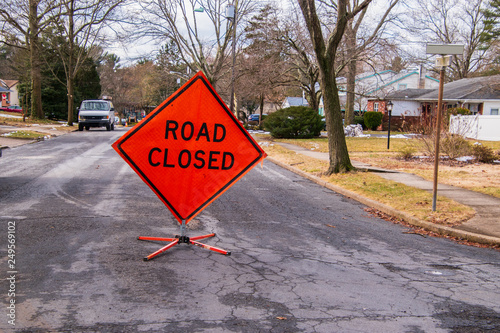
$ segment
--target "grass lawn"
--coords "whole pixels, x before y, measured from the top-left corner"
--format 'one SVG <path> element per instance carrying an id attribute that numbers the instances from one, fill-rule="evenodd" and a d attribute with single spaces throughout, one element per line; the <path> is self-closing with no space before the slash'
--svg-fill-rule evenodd
<path id="1" fill-rule="evenodd" d="M 409 160 L 404 160 L 400 158 L 402 151 L 408 147 L 412 147 L 416 156 L 425 154 L 425 149 L 420 139 L 411 139 L 391 138 L 389 151 L 387 147 L 387 138 L 366 137 L 368 138 L 348 137 L 346 140 L 351 159 L 359 161 L 377 167 L 402 171 L 415 174 L 432 181 L 434 176 L 434 164 L 432 160 L 424 158 L 416 158 Z M 500 198 L 500 164 L 470 163 L 456 163 L 444 162 L 439 165 L 438 181 L 444 184 L 456 186 L 494 196 Z M 328 153 L 328 142 L 326 138 L 317 138 L 315 139 L 301 139 L 295 140 L 287 139 L 274 141 L 296 144 L 305 148 Z M 480 141 L 483 145 L 489 147 L 494 151 L 500 151 L 500 141 Z M 258 136 L 263 140 L 272 140 L 271 136 Z M 478 140 L 469 140 L 471 144 Z"/>
<path id="2" fill-rule="evenodd" d="M 59 131 L 66 132 L 70 132 L 75 130 L 78 126 L 67 126 L 57 121 L 45 119 L 43 120 L 31 120 L 30 118 L 26 118 L 24 122 L 22 118 L 3 117 L 0 111 L 0 124 L 3 125 L 13 126 L 20 127 L 35 128 L 38 130 L 42 131 L 42 127 L 50 128 L 54 128 Z M 77 123 L 74 124 L 77 125 Z"/>
<path id="3" fill-rule="evenodd" d="M 443 197 L 438 197 L 438 212 L 432 212 L 432 193 L 412 188 L 402 184 L 386 180 L 372 173 L 357 172 L 345 174 L 334 175 L 327 177 L 323 175 L 327 168 L 327 162 L 300 155 L 273 144 L 274 141 L 294 144 L 309 149 L 321 152 L 328 152 L 328 138 L 302 139 L 285 139 L 275 140 L 268 135 L 257 135 L 257 141 L 266 141 L 265 150 L 269 155 L 284 163 L 322 178 L 327 181 L 369 198 L 374 199 L 418 218 L 431 222 L 452 225 L 458 224 L 469 219 L 474 215 L 474 211 L 470 208 Z M 422 141 L 418 139 L 391 138 L 389 151 L 387 147 L 387 138 L 369 137 L 347 137 L 346 141 L 351 159 L 366 163 L 376 167 L 397 170 L 415 174 L 432 181 L 434 176 L 434 162 L 428 158 L 416 158 L 405 160 L 401 158 L 401 152 L 411 146 L 414 151 L 415 156 L 424 156 L 426 151 Z M 494 196 L 500 198 L 500 164 L 441 162 L 439 166 L 438 182 L 460 187 Z M 500 142 L 483 140 L 482 144 L 496 151 L 500 151 Z M 402 197 L 406 200 L 396 200 Z M 470 143 L 477 142 L 470 139 Z"/>
<path id="4" fill-rule="evenodd" d="M 26 131 L 22 130 L 24 131 L 16 131 L 3 134 L 2 136 L 8 138 L 18 139 L 35 140 L 43 138 L 47 135 L 42 133 L 31 131 Z"/>
<path id="5" fill-rule="evenodd" d="M 426 221 L 450 226 L 459 224 L 473 217 L 475 213 L 473 209 L 444 197 L 438 196 L 438 210 L 432 213 L 432 193 L 407 186 L 403 184 L 387 180 L 373 173 L 365 172 L 355 172 L 344 174 L 333 175 L 328 177 L 323 175 L 328 167 L 327 162 L 305 156 L 286 149 L 271 142 L 263 145 L 266 152 L 270 156 L 284 163 L 321 178 L 326 181 L 344 188 L 368 198 L 378 201 L 415 217 Z M 403 196 L 406 200 L 397 200 Z M 257 139 L 261 141 L 262 137 Z"/>

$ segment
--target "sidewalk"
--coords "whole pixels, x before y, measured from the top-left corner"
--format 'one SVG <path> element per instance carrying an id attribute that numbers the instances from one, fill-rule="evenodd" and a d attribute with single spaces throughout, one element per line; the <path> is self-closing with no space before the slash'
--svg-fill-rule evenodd
<path id="1" fill-rule="evenodd" d="M 55 128 L 60 126 L 52 124 L 45 124 L 41 125 L 37 124 L 31 124 L 27 126 L 20 126 L 0 125 L 0 149 L 11 148 L 39 141 L 39 140 L 20 139 L 10 138 L 1 135 L 11 132 L 18 131 L 30 131 L 39 132 L 47 136 L 54 137 L 66 134 L 70 131 L 76 130 L 77 128 L 74 129 L 62 130 Z"/>
<path id="2" fill-rule="evenodd" d="M 457 187 L 442 184 L 438 184 L 438 194 L 447 197 L 460 203 L 472 207 L 476 212 L 475 217 L 459 226 L 452 227 L 448 227 L 423 221 L 416 221 L 415 217 L 407 216 L 401 212 L 396 212 L 391 208 L 384 205 L 385 207 L 375 204 L 379 210 L 392 210 L 389 214 L 396 214 L 408 223 L 415 224 L 429 229 L 438 230 L 439 233 L 462 238 L 477 242 L 491 244 L 500 244 L 500 199 L 495 197 Z M 377 173 L 381 177 L 410 186 L 432 192 L 433 188 L 433 183 L 413 174 L 406 173 L 397 171 L 374 168 L 366 164 L 351 160 L 352 164 L 357 168 L 364 169 Z M 314 151 L 288 143 L 275 143 L 285 148 L 307 156 L 322 160 L 329 161 L 328 153 Z M 370 205 L 371 200 L 363 200 L 363 203 Z M 357 200 L 358 195 L 352 197 Z"/>

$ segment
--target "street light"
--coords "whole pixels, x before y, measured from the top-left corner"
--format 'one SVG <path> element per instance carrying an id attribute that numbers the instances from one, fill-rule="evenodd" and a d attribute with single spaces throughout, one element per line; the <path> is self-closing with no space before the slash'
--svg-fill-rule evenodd
<path id="1" fill-rule="evenodd" d="M 388 120 L 388 136 L 387 145 L 387 149 L 390 149 L 390 140 L 391 122 L 391 118 L 392 114 L 393 104 L 390 100 L 386 105 L 386 108 L 388 112 L 389 119 Z"/>

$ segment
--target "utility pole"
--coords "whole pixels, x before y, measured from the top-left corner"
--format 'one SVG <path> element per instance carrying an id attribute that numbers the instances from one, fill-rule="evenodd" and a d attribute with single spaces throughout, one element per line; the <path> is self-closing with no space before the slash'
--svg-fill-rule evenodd
<path id="1" fill-rule="evenodd" d="M 445 71 L 451 62 L 451 55 L 462 55 L 464 50 L 464 45 L 442 44 L 427 44 L 426 49 L 426 54 L 438 54 L 442 56 L 436 59 L 436 66 L 440 67 L 440 77 L 438 95 L 437 117 L 436 122 L 435 154 L 433 184 L 433 192 L 432 211 L 436 212 L 437 198 L 438 177 L 439 155 L 440 149 L 439 145 L 441 126 L 442 126 L 443 98 Z"/>
<path id="2" fill-rule="evenodd" d="M 235 90 L 234 84 L 235 86 L 235 76 L 236 54 L 236 30 L 237 16 L 236 9 L 234 4 L 229 4 L 226 8 L 226 18 L 232 20 L 233 37 L 232 40 L 232 69 L 231 86 L 230 105 L 230 109 L 232 113 L 238 116 L 235 108 L 234 96 Z"/>

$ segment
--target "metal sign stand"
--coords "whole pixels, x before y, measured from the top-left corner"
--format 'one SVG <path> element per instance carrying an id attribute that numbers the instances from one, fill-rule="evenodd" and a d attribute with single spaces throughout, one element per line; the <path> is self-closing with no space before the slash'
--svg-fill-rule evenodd
<path id="1" fill-rule="evenodd" d="M 214 237 L 215 233 L 200 236 L 190 237 L 186 237 L 186 221 L 183 219 L 180 228 L 180 235 L 175 235 L 174 238 L 153 237 L 139 236 L 137 240 L 156 241 L 168 242 L 170 243 L 155 252 L 143 258 L 144 261 L 148 261 L 152 259 L 158 255 L 166 251 L 176 245 L 182 243 L 192 244 L 212 251 L 226 255 L 230 255 L 232 252 L 215 247 L 204 244 L 197 241 L 207 238 Z"/>

